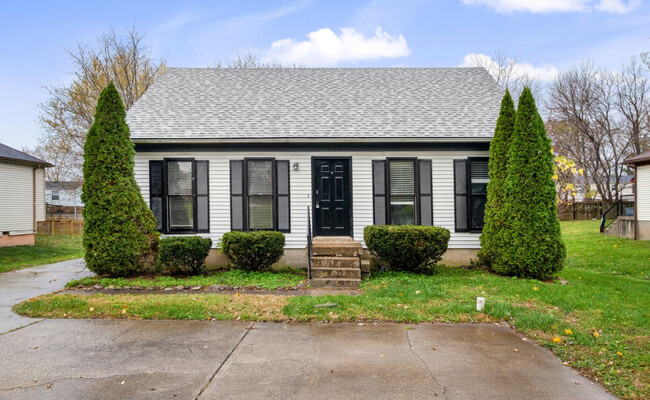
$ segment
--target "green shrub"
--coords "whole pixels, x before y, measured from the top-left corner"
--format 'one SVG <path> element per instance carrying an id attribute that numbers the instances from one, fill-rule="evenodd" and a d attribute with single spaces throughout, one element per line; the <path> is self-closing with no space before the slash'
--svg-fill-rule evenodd
<path id="1" fill-rule="evenodd" d="M 115 277 L 121 277 L 140 273 L 154 265 L 159 236 L 156 228 L 157 224 L 154 215 L 145 202 L 134 179 L 134 146 L 130 138 L 124 106 L 116 89 L 111 81 L 99 97 L 94 118 L 94 122 L 87 135 L 84 147 L 83 182 L 81 199 L 85 205 L 83 212 L 84 222 L 83 243 L 87 268 L 97 274 Z"/>
<path id="2" fill-rule="evenodd" d="M 197 236 L 187 236 L 185 237 L 169 237 L 160 239 L 159 252 L 159 260 L 162 267 L 173 274 L 198 275 L 204 273 L 205 262 L 210 250 L 212 243 L 211 238 L 204 238 Z"/>
<path id="3" fill-rule="evenodd" d="M 490 145 L 489 170 L 489 182 L 487 188 L 487 200 L 485 208 L 484 227 L 480 236 L 481 248 L 479 255 L 479 261 L 489 266 L 493 264 L 503 248 L 504 224 L 506 217 L 503 209 L 506 198 L 505 193 L 505 183 L 507 175 L 507 166 L 508 154 L 515 121 L 515 105 L 507 89 L 501 104 L 500 113 L 496 124 L 495 133 Z"/>
<path id="4" fill-rule="evenodd" d="M 391 270 L 413 272 L 425 272 L 441 259 L 447 248 L 450 237 L 450 230 L 439 227 L 402 225 L 398 226 L 384 225 L 375 225 L 364 227 L 364 240 L 371 254 L 386 263 Z"/>
<path id="5" fill-rule="evenodd" d="M 223 253 L 227 256 L 228 260 L 235 268 L 245 270 L 262 271 L 270 268 L 271 265 L 279 260 L 284 253 L 285 237 L 283 233 L 272 231 L 261 231 L 247 232 L 233 231 L 224 234 L 221 240 L 220 247 Z"/>
<path id="6" fill-rule="evenodd" d="M 552 178 L 554 162 L 550 143 L 529 88 L 525 88 L 520 97 L 516 115 L 515 126 L 508 155 L 507 176 L 505 184 L 506 200 L 503 205 L 504 225 L 503 245 L 499 255 L 492 264 L 492 269 L 500 274 L 537 279 L 545 279 L 562 269 L 566 255 L 566 251 L 561 235 L 556 202 L 557 195 L 555 183 Z"/>

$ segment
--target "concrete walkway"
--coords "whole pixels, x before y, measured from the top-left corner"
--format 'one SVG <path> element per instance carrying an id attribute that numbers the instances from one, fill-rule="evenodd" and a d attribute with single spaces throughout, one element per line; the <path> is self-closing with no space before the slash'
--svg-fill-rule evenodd
<path id="1" fill-rule="evenodd" d="M 28 325 L 39 320 L 30 318 L 24 318 L 13 313 L 11 309 L 14 305 L 30 298 L 60 290 L 64 288 L 66 283 L 71 280 L 93 275 L 93 273 L 85 269 L 85 262 L 81 259 L 67 261 L 9 272 L 0 274 L 0 334 Z"/>
<path id="2" fill-rule="evenodd" d="M 403 325 L 399 324 L 284 324 L 194 321 L 64 320 L 45 320 L 0 336 L 0 399 L 126 399 L 432 399 L 614 399 L 599 386 L 564 365 L 548 351 L 534 344 L 507 328 L 492 325 L 448 324 Z"/>

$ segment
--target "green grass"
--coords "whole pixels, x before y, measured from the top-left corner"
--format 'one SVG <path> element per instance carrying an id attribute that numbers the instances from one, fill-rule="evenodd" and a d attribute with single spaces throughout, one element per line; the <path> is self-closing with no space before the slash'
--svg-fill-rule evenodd
<path id="1" fill-rule="evenodd" d="M 52 295 L 31 300 L 15 307 L 16 311 L 24 315 L 38 317 L 107 318 L 235 319 L 273 321 L 389 321 L 410 323 L 435 321 L 454 322 L 508 322 L 541 345 L 552 350 L 565 362 L 597 380 L 616 395 L 626 399 L 650 398 L 650 271 L 650 242 L 634 241 L 598 234 L 598 221 L 563 222 L 563 232 L 568 252 L 567 266 L 559 275 L 567 284 L 497 276 L 483 271 L 440 266 L 434 276 L 421 276 L 399 273 L 380 273 L 362 283 L 363 294 L 356 296 L 337 295 L 316 297 L 300 296 L 285 298 L 270 296 L 236 295 L 182 295 L 177 296 L 151 295 L 134 296 L 124 295 Z M 486 297 L 486 309 L 477 313 L 475 306 L 477 296 Z M 315 309 L 313 305 L 327 302 L 338 303 L 336 308 Z"/>
<path id="2" fill-rule="evenodd" d="M 81 236 L 52 236 L 36 235 L 34 246 L 17 246 L 0 248 L 0 273 L 25 268 L 83 257 L 84 253 L 81 240 Z"/>
<path id="3" fill-rule="evenodd" d="M 65 287 L 72 288 L 81 285 L 88 285 L 93 286 L 98 284 L 105 287 L 112 286 L 117 288 L 124 287 L 158 287 L 162 288 L 180 286 L 200 286 L 223 285 L 242 287 L 257 287 L 270 290 L 294 286 L 306 280 L 305 274 L 296 270 L 287 270 L 275 272 L 250 272 L 239 270 L 228 270 L 216 272 L 215 274 L 184 277 L 162 276 L 150 278 L 137 277 L 133 278 L 107 278 L 89 277 L 69 282 Z"/>

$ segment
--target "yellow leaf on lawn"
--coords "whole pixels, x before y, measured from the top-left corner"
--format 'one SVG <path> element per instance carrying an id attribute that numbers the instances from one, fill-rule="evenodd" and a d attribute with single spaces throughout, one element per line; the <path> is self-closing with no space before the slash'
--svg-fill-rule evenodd
<path id="1" fill-rule="evenodd" d="M 592 334 L 595 338 L 599 338 L 600 335 L 598 331 L 596 330 L 595 329 L 592 333 Z"/>

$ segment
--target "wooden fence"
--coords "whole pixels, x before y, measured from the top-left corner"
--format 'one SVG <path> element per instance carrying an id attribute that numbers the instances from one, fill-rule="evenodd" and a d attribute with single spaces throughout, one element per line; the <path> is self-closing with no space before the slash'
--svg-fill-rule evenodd
<path id="1" fill-rule="evenodd" d="M 37 232 L 40 234 L 44 234 L 52 236 L 59 235 L 79 235 L 83 233 L 83 228 L 84 224 L 83 220 L 63 219 L 50 219 L 46 221 L 37 221 Z"/>

